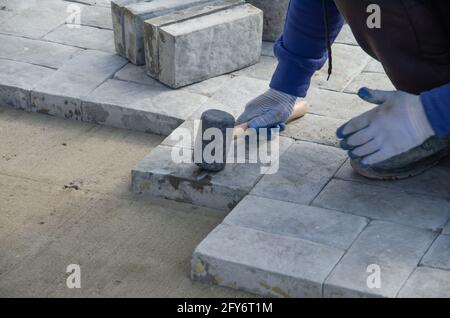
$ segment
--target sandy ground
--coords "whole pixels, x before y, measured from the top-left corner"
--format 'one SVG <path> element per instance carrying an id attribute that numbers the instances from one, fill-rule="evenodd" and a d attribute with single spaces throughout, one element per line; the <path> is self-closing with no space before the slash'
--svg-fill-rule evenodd
<path id="1" fill-rule="evenodd" d="M 162 137 L 60 119 L 38 114 L 31 114 L 0 106 L 0 297 L 30 296 L 34 297 L 111 296 L 138 297 L 238 297 L 246 294 L 227 289 L 192 282 L 189 277 L 191 254 L 196 246 L 224 217 L 221 212 L 162 200 L 149 200 L 129 194 L 130 174 L 132 167 L 162 141 Z M 69 289 L 66 284 L 67 276 L 66 269 L 69 264 L 79 264 L 81 269 L 81 289 Z"/>

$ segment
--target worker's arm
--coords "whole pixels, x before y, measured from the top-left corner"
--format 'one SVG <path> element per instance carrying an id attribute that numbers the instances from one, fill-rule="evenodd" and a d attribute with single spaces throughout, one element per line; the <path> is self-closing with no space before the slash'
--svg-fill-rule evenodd
<path id="1" fill-rule="evenodd" d="M 321 0 L 291 0 L 284 30 L 282 35 L 275 44 L 274 49 L 275 54 L 279 60 L 279 64 L 273 76 L 270 87 L 288 94 L 300 97 L 306 96 L 312 75 L 323 66 L 327 59 L 327 52 L 326 31 L 324 19 L 323 5 Z M 343 18 L 336 7 L 333 1 L 327 0 L 328 22 L 331 42 L 333 42 L 341 29 L 344 22 Z"/>
<path id="2" fill-rule="evenodd" d="M 274 51 L 279 60 L 279 64 L 274 74 L 268 91 L 252 100 L 246 105 L 245 110 L 237 120 L 237 125 L 246 123 L 252 128 L 273 127 L 285 123 L 292 114 L 295 105 L 296 97 L 305 97 L 308 90 L 313 73 L 322 67 L 327 59 L 327 46 L 323 4 L 322 0 L 291 0 L 283 34 L 275 44 Z M 343 19 L 332 0 L 326 0 L 327 11 L 329 18 L 328 22 L 331 42 L 335 40 L 343 24 Z"/>
<path id="3" fill-rule="evenodd" d="M 450 83 L 443 86 L 439 87 L 427 92 L 421 94 L 421 97 L 425 112 L 432 127 L 437 136 L 441 138 L 446 136 L 450 134 Z"/>

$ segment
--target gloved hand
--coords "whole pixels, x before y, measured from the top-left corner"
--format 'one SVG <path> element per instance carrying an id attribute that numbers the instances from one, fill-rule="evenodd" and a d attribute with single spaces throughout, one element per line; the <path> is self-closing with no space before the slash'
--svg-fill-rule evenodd
<path id="1" fill-rule="evenodd" d="M 239 125 L 244 123 L 248 123 L 250 128 L 258 129 L 261 128 L 269 128 L 278 127 L 282 130 L 293 110 L 297 97 L 273 89 L 269 89 L 263 94 L 255 98 L 246 105 L 244 113 L 238 118 L 236 124 Z"/>
<path id="2" fill-rule="evenodd" d="M 420 97 L 400 91 L 384 91 L 362 88 L 358 93 L 359 97 L 370 103 L 380 105 L 373 109 L 351 120 L 337 130 L 337 134 L 338 138 L 343 139 L 340 146 L 345 150 L 349 150 L 349 156 L 353 159 L 362 158 L 361 163 L 364 165 L 373 165 L 400 154 L 419 146 L 435 134 L 426 116 Z"/>

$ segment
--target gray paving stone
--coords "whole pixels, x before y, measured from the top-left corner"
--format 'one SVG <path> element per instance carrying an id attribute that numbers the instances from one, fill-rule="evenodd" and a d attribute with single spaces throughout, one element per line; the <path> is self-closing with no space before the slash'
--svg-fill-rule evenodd
<path id="1" fill-rule="evenodd" d="M 324 292 L 324 297 L 395 297 L 416 267 L 421 258 L 437 234 L 429 231 L 405 226 L 388 222 L 374 221 L 364 230 L 334 269 L 325 283 Z M 380 288 L 370 288 L 368 282 L 373 274 L 369 265 L 377 265 L 380 270 Z"/>
<path id="2" fill-rule="evenodd" d="M 269 87 L 269 83 L 266 81 L 251 78 L 243 76 L 238 76 L 229 81 L 221 88 L 203 105 L 191 116 L 191 119 L 198 119 L 205 110 L 213 108 L 229 112 L 231 114 L 237 118 L 244 110 L 246 104 L 253 99 L 266 91 Z"/>
<path id="3" fill-rule="evenodd" d="M 243 75 L 248 77 L 260 79 L 270 81 L 276 68 L 278 63 L 277 59 L 267 56 L 261 56 L 261 57 L 258 63 L 235 72 L 233 74 L 238 76 Z"/>
<path id="4" fill-rule="evenodd" d="M 309 114 L 314 114 L 329 117 L 340 119 L 349 120 L 373 108 L 373 105 L 364 101 L 353 94 L 349 94 L 337 92 L 311 87 L 308 92 L 308 94 L 305 99 L 307 100 L 310 106 Z"/>
<path id="5" fill-rule="evenodd" d="M 111 0 L 65 0 L 63 1 L 78 3 L 85 4 L 93 6 L 111 7 Z"/>
<path id="6" fill-rule="evenodd" d="M 104 6 L 86 6 L 82 8 L 81 15 L 81 24 L 83 25 L 95 27 L 105 29 L 112 30 L 112 25 L 111 8 Z"/>
<path id="7" fill-rule="evenodd" d="M 264 11 L 264 28 L 263 39 L 266 41 L 275 41 L 281 34 L 284 28 L 285 21 L 288 9 L 289 4 L 289 0 L 247 0 L 247 2 Z"/>
<path id="8" fill-rule="evenodd" d="M 373 89 L 377 89 L 390 91 L 395 90 L 395 88 L 385 73 L 361 73 L 345 88 L 344 92 L 354 94 L 358 92 L 361 87 L 368 87 Z"/>
<path id="9" fill-rule="evenodd" d="M 303 205 L 251 195 L 247 195 L 238 205 L 225 219 L 223 224 L 240 226 L 270 233 L 285 236 L 293 237 L 310 241 L 341 249 L 348 249 L 352 243 L 368 223 L 367 219 L 344 213 Z"/>
<path id="10" fill-rule="evenodd" d="M 263 41 L 262 44 L 262 50 L 261 54 L 264 56 L 266 56 L 275 57 L 273 49 L 274 45 L 274 42 L 267 41 Z"/>
<path id="11" fill-rule="evenodd" d="M 43 79 L 51 75 L 54 71 L 48 68 L 15 61 L 0 59 L 0 104 L 6 105 L 25 110 L 29 110 L 30 106 L 30 90 Z"/>
<path id="12" fill-rule="evenodd" d="M 2 48 L 0 51 L 0 57 L 3 58 L 54 68 L 59 68 L 65 62 L 81 51 L 81 49 L 55 43 L 31 39 L 27 39 L 22 37 L 3 35 L 0 34 L 0 41 L 2 44 Z"/>
<path id="13" fill-rule="evenodd" d="M 136 83 L 146 85 L 162 87 L 166 87 L 165 85 L 154 79 L 149 76 L 146 72 L 146 66 L 137 66 L 131 63 L 130 63 L 120 70 L 114 75 L 114 79 Z M 181 91 L 185 91 L 210 97 L 216 93 L 220 89 L 234 77 L 230 74 L 216 77 L 194 84 L 186 86 L 180 89 Z"/>
<path id="14" fill-rule="evenodd" d="M 175 146 L 185 148 L 194 149 L 194 142 L 196 138 L 198 131 L 194 130 L 199 126 L 195 126 L 194 120 L 186 120 L 179 126 L 169 135 L 162 141 L 161 145 L 171 147 Z M 179 137 L 185 131 L 189 131 L 189 135 L 191 139 L 190 142 L 180 143 Z"/>
<path id="15" fill-rule="evenodd" d="M 328 74 L 327 73 L 328 67 L 326 62 L 320 71 L 315 73 L 312 78 L 312 84 L 317 87 L 337 91 L 343 91 L 347 86 L 357 75 L 361 73 L 371 59 L 360 47 L 336 43 L 333 46 L 333 73 L 328 81 L 327 80 Z"/>
<path id="16" fill-rule="evenodd" d="M 230 5 L 218 11 L 217 7 L 225 7 L 222 0 L 217 6 L 207 6 L 210 10 L 208 15 L 202 7 L 198 7 L 199 14 L 191 18 L 173 22 L 173 16 L 156 18 L 145 21 L 145 30 L 144 35 L 145 41 L 147 68 L 148 73 L 170 87 L 177 88 L 216 76 L 225 74 L 256 63 L 259 59 L 261 51 L 262 17 L 262 11 L 248 4 L 235 5 L 241 1 L 231 0 L 224 1 Z"/>
<path id="17" fill-rule="evenodd" d="M 404 298 L 450 298 L 450 272 L 442 270 L 425 267 L 418 267 L 408 280 L 397 297 Z"/>
<path id="18" fill-rule="evenodd" d="M 153 0 L 151 1 L 143 1 L 135 2 L 125 5 L 123 12 L 123 19 L 122 30 L 124 36 L 125 52 L 126 56 L 133 64 L 141 65 L 145 64 L 143 32 L 144 28 L 143 24 L 145 20 L 170 13 L 176 10 L 181 10 L 197 4 L 208 2 L 209 0 Z"/>
<path id="19" fill-rule="evenodd" d="M 259 163 L 240 163 L 236 161 L 228 163 L 223 171 L 205 174 L 192 161 L 192 147 L 170 147 L 161 145 L 150 153 L 147 157 L 136 166 L 132 174 L 132 189 L 134 193 L 166 198 L 229 211 L 246 195 L 247 195 L 264 173 L 268 172 L 268 168 Z M 172 151 L 179 153 L 183 148 L 189 162 L 177 163 L 172 160 Z M 279 144 L 279 151 L 281 155 L 292 143 L 291 139 L 281 138 L 273 140 Z M 273 166 L 276 167 L 279 158 L 273 153 Z M 234 158 L 241 158 L 239 155 Z"/>
<path id="20" fill-rule="evenodd" d="M 342 29 L 335 41 L 335 43 L 337 43 L 351 45 L 357 46 L 358 44 L 348 24 L 345 24 Z"/>
<path id="21" fill-rule="evenodd" d="M 252 190 L 251 194 L 268 198 L 305 204 L 309 204 L 320 192 L 333 176 L 340 166 L 345 160 L 346 157 L 344 152 L 336 148 L 303 142 L 296 142 L 280 157 L 280 168 L 276 174 L 269 175 L 265 175 Z"/>
<path id="22" fill-rule="evenodd" d="M 83 119 L 110 126 L 164 135 L 168 135 L 176 128 L 196 109 L 206 100 L 206 97 L 188 92 L 176 91 L 160 86 L 150 86 L 115 80 L 108 80 L 83 99 Z"/>
<path id="23" fill-rule="evenodd" d="M 98 51 L 87 50 L 70 60 L 57 71 L 38 84 L 31 92 L 31 110 L 64 118 L 68 118 L 82 120 L 81 99 L 87 95 L 126 64 L 126 60 L 116 55 Z"/>
<path id="24" fill-rule="evenodd" d="M 443 228 L 447 222 L 450 216 L 450 205 L 447 200 L 417 194 L 413 194 L 397 190 L 391 189 L 354 182 L 338 180 L 332 180 L 319 195 L 314 201 L 313 205 L 320 207 L 333 209 L 368 217 L 372 219 L 389 221 L 424 229 L 438 230 Z"/>
<path id="25" fill-rule="evenodd" d="M 129 63 L 114 75 L 114 79 L 140 84 L 153 86 L 164 87 L 164 85 L 152 78 L 147 75 L 145 68 L 145 66 L 137 66 L 131 63 Z"/>
<path id="26" fill-rule="evenodd" d="M 346 122 L 346 120 L 310 114 L 309 114 L 287 125 L 286 130 L 281 134 L 284 136 L 296 139 L 297 140 L 314 142 L 325 145 L 333 146 L 337 147 L 339 145 L 339 141 L 336 136 L 336 130 Z"/>
<path id="27" fill-rule="evenodd" d="M 375 73 L 385 73 L 384 69 L 381 63 L 376 60 L 372 59 L 367 65 L 364 70 L 364 72 Z"/>
<path id="28" fill-rule="evenodd" d="M 354 171 L 351 166 L 348 160 L 341 168 L 336 175 L 336 178 L 351 181 L 356 181 L 372 185 L 375 185 L 392 189 L 396 189 L 405 191 L 427 195 L 437 196 L 445 199 L 450 200 L 450 194 L 448 190 L 450 187 L 450 170 L 441 166 L 437 166 L 413 178 L 409 178 L 404 180 L 399 180 L 386 182 L 386 181 L 371 180 L 361 176 Z"/>
<path id="29" fill-rule="evenodd" d="M 308 241 L 284 236 L 276 235 L 237 226 L 220 225 L 203 240 L 194 252 L 192 262 L 192 278 L 196 280 L 244 290 L 265 296 L 278 297 L 322 297 L 322 283 L 343 254 L 344 251 Z"/>
<path id="30" fill-rule="evenodd" d="M 434 268 L 437 268 L 445 270 L 450 271 L 450 235 L 440 235 L 433 244 L 423 258 L 421 264 L 422 265 Z"/>
<path id="31" fill-rule="evenodd" d="M 45 40 L 83 48 L 96 50 L 113 53 L 115 53 L 113 37 L 113 33 L 111 30 L 101 29 L 94 27 L 86 26 L 82 26 L 79 28 L 70 28 L 65 23 L 48 34 L 43 39 Z"/>
<path id="32" fill-rule="evenodd" d="M 450 219 L 449 221 L 443 230 L 443 232 L 441 233 L 448 235 L 450 235 Z"/>
<path id="33" fill-rule="evenodd" d="M 31 1 L 25 1 L 8 1 L 5 5 L 8 9 L 8 11 L 4 10 L 0 11 L 0 33 L 13 35 L 36 39 L 39 39 L 60 25 L 64 23 L 68 15 L 66 11 L 67 3 L 62 1 L 47 0 Z"/>
<path id="34" fill-rule="evenodd" d="M 229 74 L 226 74 L 208 79 L 201 82 L 189 85 L 180 89 L 185 90 L 190 92 L 212 97 L 214 94 L 227 85 L 234 76 Z"/>

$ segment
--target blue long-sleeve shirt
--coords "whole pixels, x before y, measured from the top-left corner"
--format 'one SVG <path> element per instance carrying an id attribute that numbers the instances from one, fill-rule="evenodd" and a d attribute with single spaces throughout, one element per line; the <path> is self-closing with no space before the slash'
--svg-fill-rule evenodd
<path id="1" fill-rule="evenodd" d="M 327 60 L 326 31 L 323 12 L 322 1 L 312 0 L 291 0 L 283 33 L 274 46 L 274 51 L 279 63 L 271 80 L 270 87 L 286 93 L 300 97 L 305 97 L 309 88 L 312 75 L 324 65 Z M 443 86 L 421 94 L 421 98 L 430 123 L 438 137 L 443 137 L 450 134 L 450 83 Z M 344 20 L 333 1 L 328 1 L 327 8 L 329 18 L 328 22 L 331 42 L 334 41 L 343 26 Z"/>

